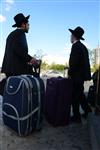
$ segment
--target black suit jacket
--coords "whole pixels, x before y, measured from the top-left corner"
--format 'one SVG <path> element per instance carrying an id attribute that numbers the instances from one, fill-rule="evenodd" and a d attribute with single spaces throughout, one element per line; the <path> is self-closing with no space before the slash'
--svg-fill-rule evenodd
<path id="1" fill-rule="evenodd" d="M 75 81 L 79 82 L 83 82 L 91 79 L 91 75 L 90 68 L 89 58 L 88 51 L 84 44 L 83 44 L 79 41 L 75 43 L 72 45 L 72 46 L 69 62 L 69 69 L 68 73 L 71 78 Z"/>
<path id="2" fill-rule="evenodd" d="M 12 32 L 11 32 L 7 38 L 6 43 L 5 53 L 2 66 L 2 72 L 7 74 L 9 75 L 13 75 L 28 74 L 30 73 L 29 68 L 28 62 L 33 58 L 29 55 L 28 54 L 28 48 L 27 44 L 26 37 L 24 30 L 20 29 L 17 29 Z"/>

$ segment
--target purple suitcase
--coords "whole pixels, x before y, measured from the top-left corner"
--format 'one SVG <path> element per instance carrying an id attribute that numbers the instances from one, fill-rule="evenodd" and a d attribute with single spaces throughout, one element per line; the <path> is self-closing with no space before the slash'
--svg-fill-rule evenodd
<path id="1" fill-rule="evenodd" d="M 70 79 L 59 77 L 55 78 L 51 78 L 47 80 L 46 94 L 45 105 L 45 116 L 47 121 L 54 126 L 64 126 L 68 124 L 69 124 L 70 116 L 71 105 L 72 99 L 72 81 Z"/>

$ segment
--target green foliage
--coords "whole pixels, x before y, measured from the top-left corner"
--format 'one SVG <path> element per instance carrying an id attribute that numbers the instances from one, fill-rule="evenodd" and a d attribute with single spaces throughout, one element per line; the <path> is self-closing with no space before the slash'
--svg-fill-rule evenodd
<path id="1" fill-rule="evenodd" d="M 91 66 L 91 72 L 94 72 L 98 69 L 99 65 L 98 63 L 97 65 L 97 61 L 96 58 L 97 60 L 96 55 L 96 50 L 98 49 L 89 50 L 88 48 L 90 58 Z"/>
<path id="2" fill-rule="evenodd" d="M 50 70 L 48 69 L 54 70 L 63 71 L 65 66 L 67 66 L 67 64 L 65 65 L 53 63 L 50 65 L 45 62 L 44 60 L 41 65 L 41 69 L 44 70 Z"/>
<path id="3" fill-rule="evenodd" d="M 49 68 L 49 66 L 44 60 L 41 65 L 41 69 L 44 70 L 50 69 Z"/>
<path id="4" fill-rule="evenodd" d="M 99 67 L 99 65 L 94 64 L 91 68 L 91 72 L 95 72 Z"/>
<path id="5" fill-rule="evenodd" d="M 55 70 L 61 71 L 64 70 L 65 65 L 52 63 L 50 66 L 50 69 Z"/>

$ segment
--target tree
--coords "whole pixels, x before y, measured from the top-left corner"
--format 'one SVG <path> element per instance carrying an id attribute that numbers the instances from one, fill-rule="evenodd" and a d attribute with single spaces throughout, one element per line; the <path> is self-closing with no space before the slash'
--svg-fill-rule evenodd
<path id="1" fill-rule="evenodd" d="M 41 65 L 41 69 L 44 70 L 50 69 L 49 68 L 49 66 L 44 60 Z"/>
<path id="2" fill-rule="evenodd" d="M 91 71 L 94 72 L 95 72 L 98 67 L 97 60 L 96 61 L 97 57 L 97 52 L 96 54 L 97 49 L 92 49 L 94 50 L 88 50 L 89 52 L 90 59 L 91 67 Z"/>
<path id="3" fill-rule="evenodd" d="M 54 70 L 63 71 L 65 66 L 66 65 L 52 63 L 50 66 L 50 69 Z"/>

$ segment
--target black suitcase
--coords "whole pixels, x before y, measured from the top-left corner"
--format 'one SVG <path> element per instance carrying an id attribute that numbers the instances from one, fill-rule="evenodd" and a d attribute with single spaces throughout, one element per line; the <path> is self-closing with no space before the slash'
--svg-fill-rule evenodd
<path id="1" fill-rule="evenodd" d="M 54 126 L 63 126 L 69 124 L 70 117 L 70 113 L 72 98 L 72 81 L 70 79 L 59 77 L 55 78 L 53 78 L 47 79 L 46 95 L 45 104 L 45 116 L 48 122 L 52 124 Z"/>
<path id="2" fill-rule="evenodd" d="M 45 95 L 44 84 L 41 78 L 36 78 L 30 75 L 25 75 L 21 76 L 13 76 L 8 78 L 7 81 L 4 92 L 3 103 L 2 109 L 3 111 L 3 120 L 5 125 L 6 125 L 16 132 L 21 136 L 25 136 L 35 130 L 40 130 L 42 126 L 43 114 L 43 106 Z"/>

